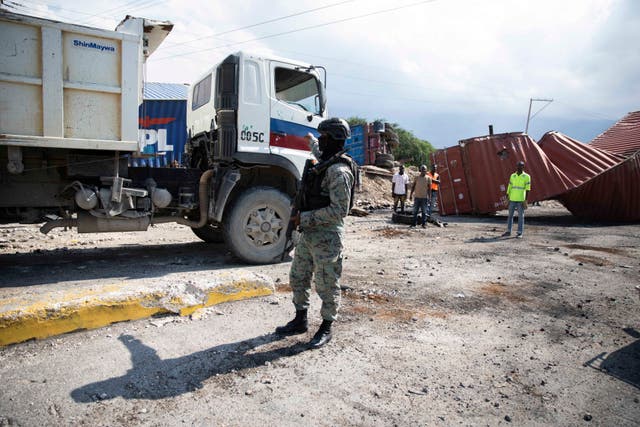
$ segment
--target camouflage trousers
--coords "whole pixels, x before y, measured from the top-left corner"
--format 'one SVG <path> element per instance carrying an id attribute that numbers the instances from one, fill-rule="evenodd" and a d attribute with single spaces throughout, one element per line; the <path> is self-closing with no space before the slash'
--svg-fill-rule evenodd
<path id="1" fill-rule="evenodd" d="M 303 310 L 309 308 L 309 302 L 312 276 L 314 276 L 316 290 L 322 301 L 321 315 L 323 319 L 333 321 L 337 319 L 337 314 L 340 303 L 340 288 L 339 281 L 342 271 L 342 246 L 343 233 L 339 231 L 313 231 L 311 232 L 303 232 L 299 242 L 296 246 L 294 258 L 290 270 L 290 283 L 293 293 L 293 300 L 296 310 Z"/>

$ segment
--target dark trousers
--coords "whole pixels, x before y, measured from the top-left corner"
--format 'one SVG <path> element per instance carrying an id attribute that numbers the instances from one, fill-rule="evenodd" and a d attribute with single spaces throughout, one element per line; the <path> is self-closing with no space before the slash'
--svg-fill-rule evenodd
<path id="1" fill-rule="evenodd" d="M 413 217 L 412 224 L 414 227 L 417 223 L 417 218 L 418 210 L 421 210 L 422 216 L 422 225 L 426 225 L 427 211 L 427 205 L 430 199 L 426 198 L 415 198 L 413 208 Z"/>
<path id="2" fill-rule="evenodd" d="M 429 202 L 428 211 L 428 217 L 431 218 L 433 213 L 436 211 L 437 207 L 438 195 L 438 191 L 436 191 L 432 190 L 430 204 Z"/>

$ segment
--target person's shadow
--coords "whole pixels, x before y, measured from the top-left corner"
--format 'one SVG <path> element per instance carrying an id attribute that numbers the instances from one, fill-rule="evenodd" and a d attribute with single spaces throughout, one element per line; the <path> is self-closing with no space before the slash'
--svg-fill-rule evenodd
<path id="1" fill-rule="evenodd" d="M 138 339 L 130 335 L 122 335 L 118 338 L 127 348 L 131 354 L 132 367 L 125 375 L 85 385 L 72 391 L 71 396 L 76 402 L 85 403 L 114 398 L 120 396 L 126 399 L 159 399 L 176 396 L 202 388 L 202 382 L 213 376 L 260 366 L 277 359 L 298 354 L 308 349 L 308 342 L 298 342 L 290 346 L 273 349 L 261 352 L 249 353 L 254 348 L 280 340 L 281 336 L 274 334 L 269 334 L 242 341 L 218 346 L 182 357 L 163 360 L 158 357 L 156 350 L 144 344 Z"/>
<path id="2" fill-rule="evenodd" d="M 624 331 L 631 336 L 638 339 L 630 344 L 610 354 L 602 353 L 596 356 L 583 364 L 618 379 L 639 389 L 640 389 L 640 332 L 632 328 L 625 328 Z"/>

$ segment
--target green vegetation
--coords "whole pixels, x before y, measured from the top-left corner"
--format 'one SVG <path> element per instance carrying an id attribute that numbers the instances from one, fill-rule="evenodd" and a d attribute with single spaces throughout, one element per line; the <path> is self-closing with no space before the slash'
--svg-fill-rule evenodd
<path id="1" fill-rule="evenodd" d="M 429 141 L 420 139 L 410 131 L 403 129 L 398 123 L 391 123 L 393 130 L 398 136 L 399 142 L 398 146 L 391 150 L 396 160 L 400 161 L 407 165 L 414 165 L 418 166 L 422 164 L 429 165 L 430 154 L 436 150 Z M 368 120 L 361 117 L 354 116 L 347 119 L 350 126 L 363 125 L 367 124 Z M 388 122 L 384 119 L 376 119 L 383 122 Z"/>
<path id="2" fill-rule="evenodd" d="M 368 123 L 367 119 L 361 117 L 355 116 L 348 118 L 347 121 L 348 122 L 350 126 L 362 125 L 366 125 Z"/>

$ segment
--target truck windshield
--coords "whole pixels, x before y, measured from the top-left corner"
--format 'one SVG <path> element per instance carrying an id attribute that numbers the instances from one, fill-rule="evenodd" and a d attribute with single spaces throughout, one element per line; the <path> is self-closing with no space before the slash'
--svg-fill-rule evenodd
<path id="1" fill-rule="evenodd" d="M 308 112 L 315 114 L 321 114 L 320 107 L 322 104 L 320 99 L 319 84 L 318 80 L 311 73 L 283 68 L 275 68 L 275 90 L 277 99 L 284 102 L 298 107 Z"/>

